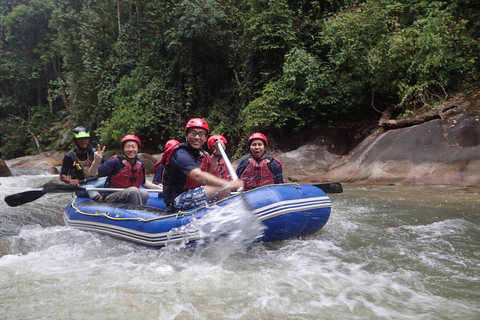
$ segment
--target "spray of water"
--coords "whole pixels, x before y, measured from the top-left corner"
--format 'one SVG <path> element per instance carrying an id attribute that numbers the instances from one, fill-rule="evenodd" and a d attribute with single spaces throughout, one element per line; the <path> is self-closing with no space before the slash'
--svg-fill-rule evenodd
<path id="1" fill-rule="evenodd" d="M 226 205 L 222 206 L 214 205 L 208 208 L 208 212 L 199 219 L 195 219 L 187 225 L 171 231 L 172 234 L 183 236 L 183 241 L 177 242 L 167 243 L 167 249 L 176 250 L 183 248 L 190 244 L 189 239 L 195 237 L 194 257 L 205 259 L 211 262 L 218 262 L 224 260 L 234 253 L 244 251 L 248 246 L 262 237 L 265 227 L 261 222 L 250 210 L 247 203 L 240 197 Z"/>

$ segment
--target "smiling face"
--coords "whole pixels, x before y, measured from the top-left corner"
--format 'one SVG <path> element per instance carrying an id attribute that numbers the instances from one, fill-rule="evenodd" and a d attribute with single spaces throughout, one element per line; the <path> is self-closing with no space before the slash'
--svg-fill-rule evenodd
<path id="1" fill-rule="evenodd" d="M 256 139 L 252 141 L 250 145 L 250 151 L 254 159 L 260 159 L 264 156 L 265 150 L 265 145 L 262 139 Z"/>
<path id="2" fill-rule="evenodd" d="M 188 142 L 191 147 L 198 150 L 202 148 L 206 141 L 208 137 L 207 132 L 204 128 L 195 127 L 190 129 L 189 129 L 187 133 L 186 134 L 186 138 Z"/>
<path id="3" fill-rule="evenodd" d="M 75 142 L 77 146 L 80 150 L 86 150 L 86 149 L 88 146 L 89 142 L 89 138 L 85 137 L 86 138 L 81 138 L 75 139 Z"/>
<path id="4" fill-rule="evenodd" d="M 133 160 L 138 155 L 139 149 L 137 142 L 133 141 L 126 141 L 124 144 L 123 148 L 123 152 L 127 160 Z"/>

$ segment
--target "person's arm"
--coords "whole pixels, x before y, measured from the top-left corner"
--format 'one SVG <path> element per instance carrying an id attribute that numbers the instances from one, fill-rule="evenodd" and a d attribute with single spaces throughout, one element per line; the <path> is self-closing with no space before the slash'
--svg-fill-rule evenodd
<path id="1" fill-rule="evenodd" d="M 272 173 L 274 177 L 274 184 L 280 184 L 284 183 L 283 176 L 283 171 L 281 166 L 277 160 L 275 158 L 272 162 L 273 173 Z"/>
<path id="2" fill-rule="evenodd" d="M 162 184 L 158 185 L 155 184 L 147 180 L 146 180 L 142 186 L 145 188 L 150 189 L 154 189 L 163 190 L 163 186 Z"/>
<path id="3" fill-rule="evenodd" d="M 76 179 L 72 179 L 66 175 L 60 175 L 60 180 L 68 184 L 75 186 L 79 185 L 79 181 Z"/>
<path id="4" fill-rule="evenodd" d="M 187 175 L 187 177 L 196 181 L 204 186 L 205 193 L 208 200 L 211 201 L 216 199 L 220 199 L 230 195 L 232 192 L 244 187 L 244 183 L 242 179 L 237 179 L 233 181 L 225 180 L 215 176 L 208 172 L 202 171 L 199 167 L 190 171 Z"/>
<path id="5" fill-rule="evenodd" d="M 195 162 L 195 160 L 192 155 L 182 150 L 178 150 L 174 154 L 170 160 L 171 165 L 177 167 L 189 178 L 197 182 L 202 185 L 220 188 L 228 185 L 230 186 L 232 185 L 232 181 L 225 180 L 215 176 L 208 172 L 201 170 Z"/>
<path id="6" fill-rule="evenodd" d="M 90 176 L 94 176 L 98 175 L 98 167 L 103 161 L 103 152 L 105 151 L 105 147 L 104 145 L 102 149 L 99 144 L 97 149 L 98 150 L 94 152 L 94 160 L 89 170 L 89 172 Z"/>
<path id="7" fill-rule="evenodd" d="M 141 164 L 141 169 L 143 173 L 143 181 L 141 186 L 145 187 L 143 188 L 152 189 L 163 190 L 163 186 L 161 186 L 154 184 L 146 179 L 145 171 L 145 167 L 144 163 L 140 160 L 138 160 Z"/>
<path id="8" fill-rule="evenodd" d="M 73 165 L 73 160 L 68 154 L 64 156 L 60 173 L 60 180 L 65 183 L 70 185 L 77 186 L 80 182 L 76 179 L 71 179 L 70 176 L 70 169 Z"/>
<path id="9" fill-rule="evenodd" d="M 161 185 L 162 183 L 163 177 L 164 165 L 162 164 L 158 164 L 158 165 L 155 172 L 154 176 L 152 180 L 152 184 L 153 183 L 157 185 Z"/>
<path id="10" fill-rule="evenodd" d="M 170 160 L 171 165 L 177 167 L 189 178 L 204 186 L 205 193 L 209 201 L 214 200 L 217 195 L 221 195 L 221 197 L 228 196 L 231 192 L 243 187 L 243 181 L 239 179 L 232 181 L 225 180 L 215 176 L 208 172 L 202 170 L 196 165 L 195 160 L 188 152 L 183 152 L 181 148 L 173 154 Z"/>
<path id="11" fill-rule="evenodd" d="M 220 187 L 226 187 L 230 190 L 233 191 L 243 186 L 243 182 L 240 178 L 234 181 L 225 180 L 221 178 L 217 177 L 212 174 L 208 172 L 202 171 L 199 167 L 190 171 L 187 175 L 187 177 L 205 186 Z"/>
<path id="12" fill-rule="evenodd" d="M 98 167 L 98 176 L 101 177 L 107 177 L 118 173 L 122 171 L 123 169 L 123 162 L 117 157 L 116 157 L 106 161 L 100 165 Z"/>

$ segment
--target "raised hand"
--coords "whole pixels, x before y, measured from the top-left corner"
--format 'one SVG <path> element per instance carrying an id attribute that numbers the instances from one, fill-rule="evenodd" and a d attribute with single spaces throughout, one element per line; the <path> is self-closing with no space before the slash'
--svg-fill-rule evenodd
<path id="1" fill-rule="evenodd" d="M 97 151 L 94 152 L 94 159 L 96 163 L 100 164 L 103 157 L 103 154 L 105 150 L 106 147 L 104 145 L 102 148 L 100 144 L 98 144 L 97 147 Z"/>

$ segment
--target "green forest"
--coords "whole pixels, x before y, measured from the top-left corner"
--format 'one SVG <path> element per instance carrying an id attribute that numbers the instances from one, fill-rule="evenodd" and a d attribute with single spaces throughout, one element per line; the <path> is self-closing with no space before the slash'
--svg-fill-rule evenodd
<path id="1" fill-rule="evenodd" d="M 439 0 L 248 0 L 0 0 L 0 151 L 4 160 L 51 150 L 66 151 L 72 147 L 72 129 L 80 125 L 88 128 L 92 135 L 92 142 L 116 149 L 122 136 L 130 133 L 139 136 L 147 150 L 161 152 L 166 141 L 172 138 L 182 140 L 185 123 L 191 117 L 203 117 L 208 121 L 212 134 L 221 134 L 228 138 L 231 151 L 244 151 L 245 138 L 254 131 L 263 131 L 275 143 L 311 128 L 335 128 L 339 123 L 379 118 L 382 111 L 393 107 L 395 117 L 407 117 L 433 109 L 458 92 L 468 92 L 478 85 L 480 74 L 480 0 L 443 1 Z"/>

